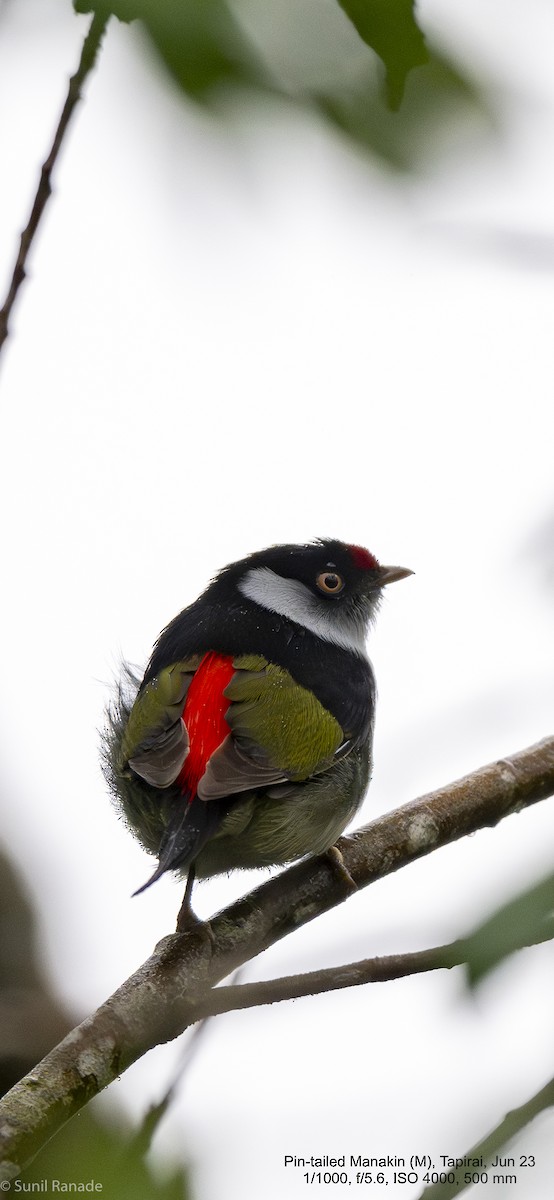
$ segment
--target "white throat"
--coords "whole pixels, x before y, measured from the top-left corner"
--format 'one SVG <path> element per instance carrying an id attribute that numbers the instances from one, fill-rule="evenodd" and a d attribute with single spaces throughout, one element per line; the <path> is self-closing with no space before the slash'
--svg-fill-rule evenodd
<path id="1" fill-rule="evenodd" d="M 264 608 L 291 620 L 308 630 L 324 641 L 334 644 L 366 658 L 366 628 L 362 618 L 358 621 L 334 608 L 324 611 L 309 590 L 299 581 L 282 577 L 266 566 L 250 569 L 237 585 L 242 594 Z"/>

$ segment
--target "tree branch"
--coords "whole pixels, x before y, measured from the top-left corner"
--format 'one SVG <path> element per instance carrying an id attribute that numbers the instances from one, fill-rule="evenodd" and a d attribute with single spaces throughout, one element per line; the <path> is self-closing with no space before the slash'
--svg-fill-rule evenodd
<path id="1" fill-rule="evenodd" d="M 215 916 L 208 927 L 200 925 L 189 933 L 169 935 L 157 945 L 151 957 L 93 1015 L 82 1023 L 0 1102 L 0 1179 L 12 1179 L 34 1156 L 43 1144 L 82 1106 L 154 1045 L 174 1039 L 198 1018 L 201 1006 L 214 986 L 236 968 L 299 927 L 342 902 L 351 892 L 343 874 L 326 855 L 296 864 Z M 496 824 L 503 818 L 554 793 L 554 737 L 515 755 L 501 760 L 386 815 L 338 842 L 346 869 L 359 888 L 473 831 Z"/>
<path id="2" fill-rule="evenodd" d="M 464 941 L 460 941 L 426 950 L 372 958 L 341 966 L 254 983 L 214 988 L 198 1004 L 198 1019 L 244 1009 L 295 999 L 370 983 L 385 982 L 415 974 L 441 969 L 449 969 L 465 962 L 463 953 Z"/>
<path id="3" fill-rule="evenodd" d="M 467 962 L 468 939 L 462 938 L 453 942 L 424 950 L 370 958 L 345 965 L 253 983 L 213 988 L 198 1004 L 196 1020 L 201 1021 L 212 1016 L 319 994 L 372 983 L 386 982 L 412 975 L 461 966 Z M 529 945 L 552 940 L 553 930 L 549 925 L 542 936 L 536 936 Z"/>
<path id="4" fill-rule="evenodd" d="M 83 45 L 78 69 L 70 79 L 66 98 L 56 131 L 50 152 L 42 166 L 37 190 L 28 224 L 21 235 L 19 250 L 5 301 L 0 313 L 0 353 L 9 333 L 9 324 L 12 311 L 19 289 L 26 276 L 26 264 L 36 234 L 47 203 L 52 191 L 51 178 L 71 119 L 82 94 L 82 88 L 93 66 L 110 16 L 95 14 L 92 20 Z"/>

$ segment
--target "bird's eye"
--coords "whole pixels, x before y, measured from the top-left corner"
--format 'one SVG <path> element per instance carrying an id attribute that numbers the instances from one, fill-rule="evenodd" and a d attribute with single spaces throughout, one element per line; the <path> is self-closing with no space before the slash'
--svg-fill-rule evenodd
<path id="1" fill-rule="evenodd" d="M 316 584 L 320 591 L 327 595 L 338 594 L 344 589 L 344 581 L 342 577 L 331 569 L 320 573 L 317 577 Z"/>

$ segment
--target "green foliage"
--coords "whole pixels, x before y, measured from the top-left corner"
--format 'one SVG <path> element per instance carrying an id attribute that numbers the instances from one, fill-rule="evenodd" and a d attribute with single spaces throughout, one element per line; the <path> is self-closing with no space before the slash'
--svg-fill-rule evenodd
<path id="1" fill-rule="evenodd" d="M 89 1184 L 88 1189 L 80 1188 L 83 1195 L 101 1196 L 103 1200 L 189 1200 L 190 1192 L 185 1171 L 180 1167 L 158 1179 L 145 1162 L 137 1141 L 129 1140 L 118 1124 L 111 1123 L 109 1127 L 95 1119 L 89 1109 L 74 1118 L 53 1140 L 49 1142 L 21 1177 L 27 1191 L 32 1191 L 31 1184 L 55 1180 L 62 1184 Z M 57 1191 L 76 1193 L 77 1189 L 60 1186 Z M 49 1192 L 53 1189 L 49 1186 L 42 1189 Z M 95 1190 L 91 1183 L 101 1185 Z"/>
<path id="2" fill-rule="evenodd" d="M 368 70 L 361 78 L 316 97 L 317 106 L 326 118 L 359 147 L 377 156 L 396 169 L 416 172 L 444 143 L 441 132 L 456 115 L 462 112 L 469 116 L 480 111 L 476 95 L 451 65 L 437 57 L 432 57 L 424 71 L 415 73 L 408 80 L 404 101 L 398 113 L 384 109 L 374 75 Z"/>
<path id="3" fill-rule="evenodd" d="M 240 95 L 250 105 L 270 94 L 318 115 L 340 131 L 352 144 L 400 169 L 414 169 L 435 144 L 438 130 L 460 114 L 485 116 L 485 103 L 459 67 L 447 62 L 427 41 L 414 16 L 414 0 L 303 0 L 240 0 L 74 0 L 76 11 L 116 16 L 124 22 L 139 20 L 157 55 L 183 95 L 221 115 L 228 100 Z"/>
<path id="4" fill-rule="evenodd" d="M 399 107 L 403 96 L 407 74 L 414 68 L 429 61 L 423 35 L 414 17 L 414 0 L 337 0 L 340 4 L 364 41 L 381 59 L 387 71 L 387 87 L 390 107 L 395 110 Z"/>
<path id="5" fill-rule="evenodd" d="M 475 987 L 484 977 L 507 957 L 519 949 L 554 938 L 554 872 L 507 903 L 494 913 L 464 940 L 465 955 L 470 986 Z"/>
<path id="6" fill-rule="evenodd" d="M 263 70 L 257 66 L 255 53 L 249 45 L 225 0 L 115 0 L 109 5 L 103 0 L 76 0 L 77 11 L 92 10 L 106 14 L 110 12 L 124 22 L 140 19 L 169 72 L 188 97 L 207 102 L 211 91 L 222 85 L 252 85 L 263 89 L 267 84 Z"/>

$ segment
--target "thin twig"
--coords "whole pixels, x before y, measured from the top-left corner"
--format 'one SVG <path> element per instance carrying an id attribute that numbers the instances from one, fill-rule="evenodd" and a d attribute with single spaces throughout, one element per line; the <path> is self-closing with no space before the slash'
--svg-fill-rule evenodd
<path id="1" fill-rule="evenodd" d="M 267 981 L 213 988 L 200 1002 L 198 1008 L 198 1019 L 203 1021 L 208 1017 L 315 995 L 371 983 L 387 982 L 413 975 L 465 965 L 467 961 L 468 939 L 462 938 L 453 942 L 425 950 L 371 958 L 353 963 Z M 526 944 L 533 945 L 552 939 L 552 928 L 547 928 L 543 935 Z"/>
<path id="2" fill-rule="evenodd" d="M 28 224 L 21 235 L 19 249 L 7 295 L 0 313 L 0 353 L 9 333 L 9 324 L 13 307 L 19 290 L 26 276 L 26 265 L 31 248 L 47 203 L 52 191 L 51 178 L 71 119 L 81 97 L 83 85 L 93 66 L 110 16 L 94 14 L 83 45 L 78 69 L 70 79 L 66 98 L 50 151 L 42 166 L 39 181 Z"/>
<path id="3" fill-rule="evenodd" d="M 358 986 L 370 983 L 389 981 L 411 975 L 441 969 L 448 969 L 464 963 L 463 948 L 464 942 L 460 940 L 443 946 L 421 951 L 372 958 L 349 964 L 286 977 L 246 984 L 214 988 L 199 1004 L 199 1014 L 212 1016 Z"/>

